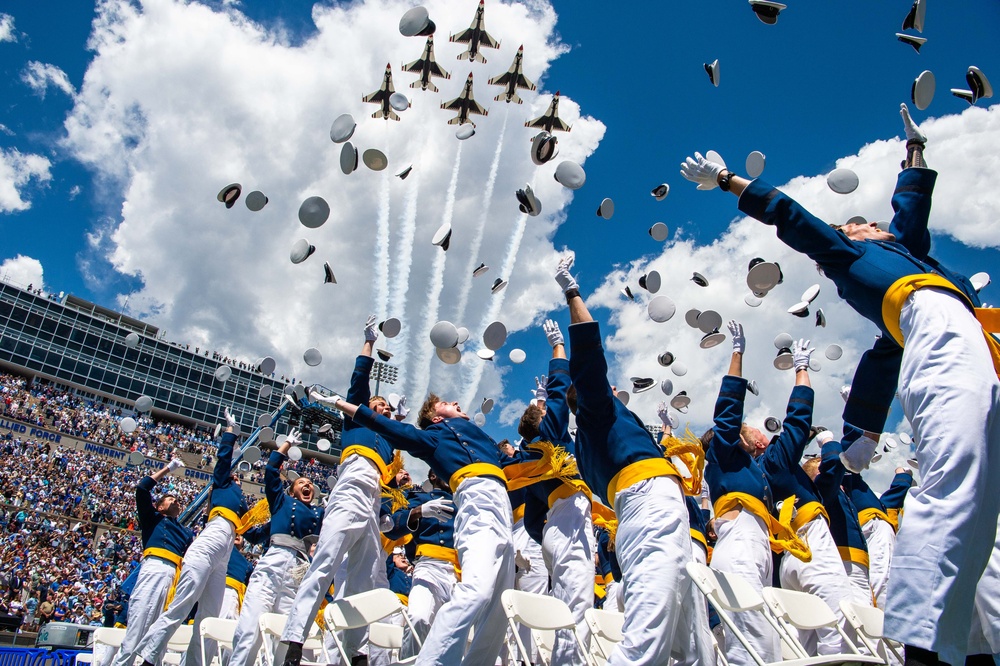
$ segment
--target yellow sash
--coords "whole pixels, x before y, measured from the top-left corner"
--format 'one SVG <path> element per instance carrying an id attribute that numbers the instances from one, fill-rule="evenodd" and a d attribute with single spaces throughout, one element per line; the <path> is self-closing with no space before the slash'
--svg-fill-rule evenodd
<path id="1" fill-rule="evenodd" d="M 238 610 L 242 610 L 242 605 L 246 590 L 246 585 L 237 579 L 227 576 L 226 579 L 226 586 L 236 591 L 238 603 Z"/>
<path id="2" fill-rule="evenodd" d="M 917 274 L 898 279 L 887 291 L 882 302 L 882 318 L 887 330 L 895 341 L 902 347 L 904 343 L 899 321 L 902 308 L 909 296 L 917 289 L 935 287 L 955 293 L 972 312 L 981 325 L 992 358 L 995 371 L 1000 377 L 1000 342 L 990 334 L 1000 332 L 1000 309 L 992 308 L 975 308 L 964 293 L 944 277 L 934 274 Z"/>
<path id="3" fill-rule="evenodd" d="M 807 544 L 796 533 L 791 524 L 794 509 L 795 497 L 791 496 L 784 501 L 780 513 L 779 518 L 775 519 L 770 513 L 762 501 L 748 494 L 739 492 L 732 492 L 724 495 L 715 503 L 714 508 L 715 515 L 719 516 L 737 508 L 743 508 L 764 521 L 768 528 L 771 548 L 774 552 L 786 551 L 804 562 L 811 562 L 811 552 Z"/>
<path id="4" fill-rule="evenodd" d="M 887 512 L 890 524 L 893 526 L 894 530 L 898 532 L 899 526 L 899 521 L 903 513 L 903 509 L 888 509 Z"/>
<path id="5" fill-rule="evenodd" d="M 584 493 L 591 502 L 593 498 L 592 492 L 583 480 L 575 478 L 573 479 L 561 479 L 562 484 L 558 488 L 548 495 L 547 503 L 550 510 L 558 499 L 567 498 L 578 492 Z"/>
<path id="6" fill-rule="evenodd" d="M 661 444 L 665 449 L 665 457 L 668 461 L 674 457 L 680 458 L 689 472 L 689 476 L 679 475 L 685 494 L 691 496 L 697 496 L 701 495 L 705 458 L 705 451 L 700 440 L 687 428 L 683 439 L 672 435 L 661 437 Z"/>
<path id="7" fill-rule="evenodd" d="M 512 522 L 516 524 L 518 521 L 523 520 L 525 511 L 525 506 L 527 506 L 523 503 L 516 507 L 513 507 Z"/>
<path id="8" fill-rule="evenodd" d="M 663 476 L 681 476 L 672 463 L 664 458 L 648 458 L 628 465 L 618 472 L 611 480 L 607 488 L 608 501 L 613 505 L 617 493 L 634 484 L 647 479 Z"/>
<path id="9" fill-rule="evenodd" d="M 408 595 L 406 595 L 399 593 L 395 593 L 396 595 L 400 600 L 404 606 L 408 606 Z"/>
<path id="10" fill-rule="evenodd" d="M 175 575 L 168 591 L 163 610 L 165 611 L 174 598 L 176 587 L 180 577 L 182 561 L 182 557 L 171 551 L 160 548 L 152 547 L 144 550 L 143 557 L 154 556 L 170 562 L 175 565 Z"/>
<path id="11" fill-rule="evenodd" d="M 230 522 L 234 527 L 237 534 L 242 534 L 253 527 L 267 521 L 270 516 L 266 500 L 259 500 L 252 509 L 242 516 L 238 516 L 235 512 L 227 508 L 219 506 L 212 509 L 209 514 L 208 521 L 219 516 Z"/>
<path id="12" fill-rule="evenodd" d="M 528 445 L 528 448 L 543 453 L 540 459 L 507 465 L 504 469 L 508 490 L 516 490 L 545 480 L 566 479 L 578 476 L 578 469 L 575 459 L 561 446 L 556 445 L 548 441 L 539 441 Z"/>
<path id="13" fill-rule="evenodd" d="M 863 526 L 875 518 L 880 519 L 893 526 L 894 532 L 897 528 L 897 522 L 886 513 L 877 508 L 867 508 L 858 512 L 859 523 Z"/>
<path id="14" fill-rule="evenodd" d="M 449 562 L 453 565 L 457 579 L 461 582 L 461 568 L 459 562 L 458 554 L 455 549 L 433 544 L 421 544 L 417 546 L 416 555 L 419 557 L 428 557 L 444 561 Z"/>
<path id="15" fill-rule="evenodd" d="M 869 567 L 869 554 L 865 551 L 861 549 L 850 547 L 844 547 L 838 546 L 838 551 L 843 561 L 850 562 L 868 567 Z"/>
<path id="16" fill-rule="evenodd" d="M 792 528 L 796 533 L 802 528 L 818 516 L 823 516 L 829 525 L 829 516 L 824 506 L 820 503 L 815 501 L 806 503 L 796 511 L 790 524 Z"/>
<path id="17" fill-rule="evenodd" d="M 384 536 L 384 534 L 380 534 L 381 542 L 383 549 L 387 554 L 391 554 L 394 548 L 404 546 L 414 539 L 412 534 L 407 534 L 400 538 L 395 540 L 391 540 Z"/>
<path id="18" fill-rule="evenodd" d="M 449 485 L 453 493 L 457 492 L 458 488 L 462 481 L 468 478 L 483 476 L 492 476 L 502 481 L 506 482 L 506 477 L 503 470 L 498 466 L 487 463 L 474 463 L 463 467 L 456 471 L 449 479 Z"/>
<path id="19" fill-rule="evenodd" d="M 618 524 L 617 518 L 613 510 L 602 504 L 597 502 L 592 502 L 592 520 L 595 528 L 603 528 L 607 530 L 609 534 L 609 551 L 615 550 L 615 540 Z"/>
<path id="20" fill-rule="evenodd" d="M 692 540 L 697 542 L 701 544 L 705 549 L 707 555 L 709 547 L 706 538 L 704 534 L 698 530 L 691 528 L 690 533 Z"/>
<path id="21" fill-rule="evenodd" d="M 379 454 L 373 450 L 367 447 L 359 445 L 352 445 L 342 450 L 340 461 L 341 466 L 351 455 L 358 455 L 372 461 L 376 466 L 380 474 L 381 482 L 388 483 L 395 475 L 389 476 L 389 470 Z"/>

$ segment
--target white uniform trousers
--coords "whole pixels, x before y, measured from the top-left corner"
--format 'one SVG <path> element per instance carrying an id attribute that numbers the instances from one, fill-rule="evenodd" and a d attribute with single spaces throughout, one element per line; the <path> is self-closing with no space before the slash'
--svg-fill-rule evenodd
<path id="1" fill-rule="evenodd" d="M 824 600 L 837 617 L 842 629 L 846 624 L 840 605 L 841 599 L 853 600 L 852 585 L 839 552 L 830 532 L 828 524 L 823 516 L 817 516 L 798 530 L 798 534 L 809 546 L 812 556 L 811 561 L 805 562 L 786 552 L 782 557 L 779 569 L 779 577 L 782 588 L 814 594 Z M 841 635 L 833 628 L 822 628 L 814 631 L 799 631 L 799 638 L 809 655 L 839 654 L 846 651 Z M 872 604 L 869 592 L 868 605 Z"/>
<path id="2" fill-rule="evenodd" d="M 412 585 L 408 600 L 408 614 L 416 632 L 421 641 L 425 640 L 435 617 L 440 608 L 451 599 L 452 591 L 457 582 L 454 565 L 450 562 L 431 557 L 423 556 L 416 558 L 412 575 Z M 419 650 L 417 643 L 408 627 L 404 626 L 404 636 L 401 657 L 406 658 L 418 654 Z"/>
<path id="3" fill-rule="evenodd" d="M 512 536 L 515 553 L 515 589 L 536 594 L 549 594 L 549 574 L 544 562 L 544 555 L 542 546 L 527 534 L 522 517 L 513 524 Z M 532 638 L 530 629 L 522 625 L 518 630 L 522 644 L 529 653 L 530 660 L 534 663 L 539 661 L 538 650 Z M 508 662 L 516 662 L 517 647 L 513 635 L 509 635 L 506 648 Z"/>
<path id="4" fill-rule="evenodd" d="M 556 500 L 548 513 L 548 518 L 543 530 L 542 552 L 551 583 L 552 596 L 566 603 L 576 620 L 578 636 L 584 646 L 590 645 L 590 632 L 584 617 L 586 610 L 594 607 L 594 555 L 595 549 L 591 501 L 583 492 L 577 492 L 570 496 Z M 553 666 L 581 664 L 584 659 L 574 639 L 566 632 L 556 632 L 552 661 Z"/>
<path id="5" fill-rule="evenodd" d="M 606 595 L 603 609 L 611 611 L 624 612 L 624 603 L 622 597 L 621 590 L 622 586 L 620 582 L 613 580 L 606 585 Z"/>
<path id="6" fill-rule="evenodd" d="M 707 631 L 711 631 L 708 613 L 708 605 L 707 601 L 692 582 L 692 591 L 696 626 L 701 627 L 705 627 Z M 692 560 L 703 565 L 707 565 L 707 554 L 704 544 L 698 541 L 692 540 Z M 708 666 L 713 666 L 717 663 L 714 647 L 710 645 L 711 657 L 708 662 Z M 686 666 L 685 662 L 677 662 L 677 666 Z M 696 649 L 696 645 L 691 646 Z"/>
<path id="7" fill-rule="evenodd" d="M 327 504 L 316 550 L 310 567 L 299 587 L 282 636 L 282 641 L 302 643 L 339 568 L 347 557 L 346 576 L 343 585 L 338 585 L 335 596 L 342 597 L 386 586 L 385 562 L 380 540 L 377 520 L 380 504 L 379 473 L 373 462 L 359 455 L 352 455 L 341 465 L 338 478 Z M 365 630 L 344 631 L 342 641 L 349 656 L 354 657 L 364 638 Z M 330 657 L 335 659 L 336 651 Z"/>
<path id="8" fill-rule="evenodd" d="M 290 610 L 298 586 L 291 571 L 303 561 L 293 549 L 280 546 L 272 545 L 260 559 L 254 569 L 247 586 L 234 637 L 234 648 L 228 666 L 253 666 L 263 642 L 258 623 L 261 615 L 265 613 L 276 613 L 287 614 Z"/>
<path id="9" fill-rule="evenodd" d="M 126 634 L 117 655 L 112 654 L 115 660 L 111 662 L 114 666 L 132 666 L 140 641 L 163 611 L 168 593 L 176 573 L 175 564 L 154 556 L 148 556 L 143 559 L 137 580 L 129 599 Z"/>
<path id="10" fill-rule="evenodd" d="M 968 649 L 968 654 L 1000 654 L 1000 527 L 998 527 L 998 536 L 988 565 L 977 586 L 975 601 L 975 611 Z"/>
<path id="11" fill-rule="evenodd" d="M 869 568 L 861 564 L 844 560 L 843 565 L 847 574 L 850 584 L 847 597 L 849 601 L 863 605 L 872 606 L 874 598 L 870 580 Z"/>
<path id="12" fill-rule="evenodd" d="M 708 624 L 698 625 L 696 606 L 704 601 L 685 570 L 685 565 L 693 558 L 688 514 L 680 484 L 672 477 L 657 477 L 637 482 L 618 492 L 614 504 L 619 523 L 615 541 L 615 550 L 623 573 L 622 592 L 625 606 L 624 637 L 608 660 L 611 665 L 665 665 L 670 657 L 686 665 L 708 666 L 715 663 Z"/>
<path id="13" fill-rule="evenodd" d="M 861 527 L 867 542 L 870 560 L 869 567 L 869 579 L 878 609 L 885 609 L 889 567 L 891 562 L 897 534 L 891 524 L 880 518 L 872 518 Z"/>
<path id="14" fill-rule="evenodd" d="M 717 541 L 713 551 L 711 567 L 716 570 L 739 575 L 762 594 L 763 587 L 772 585 L 773 564 L 768 529 L 763 520 L 746 510 L 742 510 L 735 519 L 723 520 L 717 518 L 715 522 Z M 760 612 L 739 612 L 730 614 L 732 621 L 766 663 L 781 660 L 780 638 Z M 731 666 L 754 666 L 755 662 L 737 638 L 727 633 L 725 643 L 725 655 Z M 837 566 L 842 568 L 838 557 Z"/>
<path id="15" fill-rule="evenodd" d="M 512 511 L 504 484 L 492 477 L 473 477 L 463 480 L 454 496 L 456 510 L 454 536 L 462 571 L 462 580 L 454 587 L 451 600 L 438 611 L 416 663 L 420 666 L 430 665 L 453 666 L 464 664 L 479 666 L 493 664 L 500 652 L 507 626 L 500 598 L 502 592 L 514 586 L 514 550 L 512 540 Z M 470 629 L 475 625 L 475 632 L 466 652 L 466 644 Z"/>
<path id="16" fill-rule="evenodd" d="M 900 326 L 905 342 L 899 380 L 899 396 L 905 415 L 912 424 L 921 483 L 910 490 L 905 503 L 906 518 L 900 528 L 890 568 L 884 635 L 909 645 L 937 652 L 941 661 L 958 665 L 965 658 L 976 590 L 995 544 L 1000 497 L 996 489 L 1000 479 L 1000 386 L 980 324 L 956 296 L 934 289 L 919 289 L 910 296 L 901 311 Z"/>
<path id="17" fill-rule="evenodd" d="M 201 666 L 201 639 L 200 628 L 201 620 L 206 617 L 218 617 L 226 587 L 225 583 L 227 567 L 235 537 L 235 529 L 229 521 L 219 515 L 210 520 L 188 549 L 184 557 L 180 576 L 173 599 L 166 611 L 156 620 L 138 647 L 138 651 L 144 660 L 155 664 L 159 663 L 176 628 L 185 621 L 196 603 L 198 608 L 194 621 L 192 641 L 186 654 L 186 666 Z M 206 655 L 214 654 L 216 649 L 214 641 L 209 641 L 206 645 Z"/>
<path id="18" fill-rule="evenodd" d="M 237 591 L 231 587 L 227 585 L 224 594 L 219 616 L 221 619 L 238 620 L 240 613 L 240 605 Z"/>

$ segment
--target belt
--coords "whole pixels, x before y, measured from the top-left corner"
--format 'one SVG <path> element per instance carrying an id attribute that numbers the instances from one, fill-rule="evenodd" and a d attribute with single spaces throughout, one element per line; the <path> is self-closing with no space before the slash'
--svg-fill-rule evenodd
<path id="1" fill-rule="evenodd" d="M 876 519 L 880 519 L 889 524 L 896 530 L 896 522 L 885 512 L 877 508 L 867 508 L 859 511 L 858 515 L 859 523 L 863 526 L 872 520 Z"/>
<path id="2" fill-rule="evenodd" d="M 780 514 L 777 519 L 772 516 L 762 501 L 751 495 L 739 492 L 732 492 L 724 495 L 717 500 L 714 506 L 715 515 L 721 515 L 739 507 L 743 508 L 764 521 L 767 527 L 771 550 L 777 553 L 786 551 L 804 562 L 811 562 L 811 552 L 807 544 L 796 533 L 791 524 L 794 510 L 795 497 L 791 496 L 784 501 Z"/>
<path id="3" fill-rule="evenodd" d="M 690 533 L 692 540 L 697 542 L 703 546 L 705 550 L 707 555 L 709 548 L 705 535 L 699 530 L 691 528 Z"/>
<path id="4" fill-rule="evenodd" d="M 539 441 L 531 443 L 526 447 L 542 454 L 541 458 L 524 462 L 507 465 L 503 468 L 507 484 L 508 490 L 517 490 L 542 481 L 569 478 L 579 475 L 575 458 L 562 447 L 549 441 Z"/>
<path id="5" fill-rule="evenodd" d="M 289 534 L 277 533 L 279 534 L 272 534 L 270 538 L 270 546 L 277 546 L 293 550 L 299 555 L 305 559 L 309 559 L 308 554 L 308 550 L 303 540 L 295 537 Z"/>
<path id="6" fill-rule="evenodd" d="M 416 553 L 417 557 L 427 557 L 448 562 L 453 565 L 457 579 L 461 582 L 461 568 L 459 562 L 458 554 L 455 549 L 433 544 L 421 544 L 417 546 Z"/>
<path id="7" fill-rule="evenodd" d="M 156 557 L 169 562 L 175 566 L 175 573 L 166 597 L 163 610 L 165 611 L 173 600 L 181 572 L 182 561 L 182 557 L 171 551 L 162 548 L 150 547 L 143 550 L 143 558 L 150 557 Z"/>
<path id="8" fill-rule="evenodd" d="M 242 605 L 246 591 L 246 585 L 242 582 L 227 575 L 226 580 L 226 586 L 234 590 L 237 594 L 238 610 L 242 610 Z"/>
<path id="9" fill-rule="evenodd" d="M 899 321 L 902 308 L 909 296 L 918 289 L 935 287 L 946 290 L 957 295 L 970 310 L 982 327 L 984 336 L 991 355 L 995 371 L 1000 377 L 1000 342 L 990 333 L 1000 333 L 1000 309 L 992 308 L 976 308 L 965 293 L 944 277 L 930 273 L 906 276 L 893 283 L 885 293 L 882 303 L 882 319 L 888 332 L 901 348 L 905 345 Z"/>
<path id="10" fill-rule="evenodd" d="M 453 493 L 457 492 L 461 482 L 468 478 L 485 476 L 495 478 L 506 484 L 506 477 L 503 470 L 498 466 L 488 463 L 474 463 L 465 466 L 456 471 L 449 479 L 449 485 Z"/>
<path id="11" fill-rule="evenodd" d="M 525 508 L 526 505 L 523 503 L 513 509 L 512 518 L 512 522 L 516 523 L 524 518 Z"/>
<path id="12" fill-rule="evenodd" d="M 613 506 L 616 494 L 634 484 L 647 479 L 663 476 L 681 476 L 673 464 L 664 458 L 649 458 L 629 464 L 614 475 L 607 487 L 608 500 Z"/>
<path id="13" fill-rule="evenodd" d="M 237 515 L 234 511 L 225 507 L 217 506 L 209 512 L 208 521 L 220 516 L 232 524 L 237 534 L 242 534 L 256 525 L 266 521 L 269 515 L 266 500 L 260 500 L 252 509 L 242 516 Z M 262 511 L 260 507 L 264 507 Z"/>

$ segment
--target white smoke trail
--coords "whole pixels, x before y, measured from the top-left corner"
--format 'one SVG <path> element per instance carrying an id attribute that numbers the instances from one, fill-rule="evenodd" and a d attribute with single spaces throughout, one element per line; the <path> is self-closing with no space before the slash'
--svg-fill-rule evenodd
<path id="1" fill-rule="evenodd" d="M 513 275 L 513 271 L 516 264 L 518 254 L 525 230 L 528 218 L 528 214 L 521 214 L 516 221 L 514 230 L 506 249 L 505 259 L 499 275 L 504 276 Z M 478 392 L 481 379 L 486 363 L 476 362 L 465 368 L 471 370 L 468 380 L 462 382 L 462 393 L 460 399 L 460 405 L 471 406 L 471 401 Z M 491 297 L 490 304 L 481 321 L 475 331 L 482 331 L 498 317 L 503 305 L 507 290 Z"/>
<path id="2" fill-rule="evenodd" d="M 489 214 L 500 161 L 509 114 L 509 104 L 498 140 L 484 192 L 483 207 L 468 255 L 468 264 L 462 279 L 463 283 L 460 291 L 458 304 L 455 310 L 455 322 L 463 322 L 473 281 L 472 273 L 479 263 L 479 254 Z"/>
<path id="3" fill-rule="evenodd" d="M 380 321 L 384 321 L 387 317 L 389 297 L 389 247 L 390 239 L 389 226 L 390 204 L 390 174 L 387 169 L 382 175 L 382 180 L 379 191 L 379 202 L 376 229 L 376 246 L 375 250 L 376 278 L 376 293 L 377 315 Z"/>
<path id="4" fill-rule="evenodd" d="M 435 354 L 429 339 L 430 330 L 436 322 L 440 307 L 440 297 L 443 290 L 447 253 L 439 248 L 434 248 L 435 256 L 432 266 L 427 292 L 427 305 L 422 325 L 411 345 L 414 361 L 410 366 L 412 377 L 408 372 L 407 395 L 413 396 L 412 403 L 416 404 L 422 401 L 427 392 L 430 380 L 432 358 Z M 442 224 L 452 222 L 455 203 L 458 177 L 460 169 L 463 145 L 460 141 L 455 159 L 453 170 L 447 192 Z"/>

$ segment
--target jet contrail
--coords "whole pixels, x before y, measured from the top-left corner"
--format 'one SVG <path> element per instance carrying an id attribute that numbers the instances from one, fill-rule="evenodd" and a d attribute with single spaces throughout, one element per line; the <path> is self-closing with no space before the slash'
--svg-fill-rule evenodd
<path id="1" fill-rule="evenodd" d="M 505 251 L 505 257 L 500 275 L 505 276 L 513 275 L 513 271 L 526 227 L 528 214 L 521 214 L 518 218 L 512 235 Z M 480 362 L 471 364 L 471 376 L 467 381 L 463 380 L 463 392 L 459 404 L 470 408 L 472 399 L 476 396 L 486 363 Z M 477 328 L 473 330 L 473 335 L 479 335 L 491 323 L 497 319 L 502 308 L 507 291 L 506 289 L 497 295 L 490 296 L 489 306 Z"/>
<path id="2" fill-rule="evenodd" d="M 505 119 L 500 132 L 484 193 L 482 212 L 469 251 L 467 268 L 463 277 L 463 282 L 455 312 L 455 321 L 457 325 L 464 320 L 473 278 L 472 273 L 479 263 L 479 254 L 491 206 L 492 197 L 498 172 L 500 158 L 502 150 L 509 111 L 508 104 Z"/>
<path id="3" fill-rule="evenodd" d="M 379 201 L 376 231 L 376 246 L 375 250 L 376 268 L 376 293 L 377 315 L 380 321 L 384 321 L 387 317 L 389 294 L 389 247 L 390 239 L 389 226 L 390 204 L 390 175 L 388 171 L 383 171 L 382 180 L 379 191 Z"/>
<path id="4" fill-rule="evenodd" d="M 413 403 L 418 404 L 423 400 L 429 386 L 432 358 L 435 354 L 429 339 L 430 331 L 437 319 L 440 307 L 440 298 L 444 285 L 444 276 L 446 265 L 446 252 L 440 248 L 434 247 L 435 254 L 427 291 L 427 306 L 423 324 L 412 341 L 414 363 L 411 364 L 412 378 L 407 384 L 409 395 L 413 396 Z M 457 151 L 450 183 L 448 187 L 442 223 L 451 223 L 453 216 L 459 171 L 461 165 L 462 145 L 460 141 Z"/>

